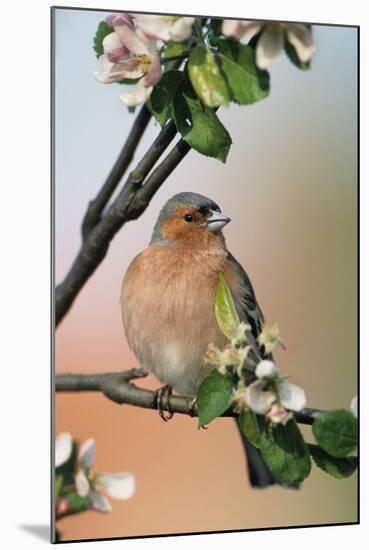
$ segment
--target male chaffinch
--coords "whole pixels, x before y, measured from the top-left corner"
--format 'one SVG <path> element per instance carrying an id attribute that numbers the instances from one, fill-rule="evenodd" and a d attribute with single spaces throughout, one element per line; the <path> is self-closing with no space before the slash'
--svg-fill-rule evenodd
<path id="1" fill-rule="evenodd" d="M 225 346 L 226 340 L 219 328 L 214 313 L 215 295 L 220 273 L 223 275 L 231 290 L 240 319 L 250 324 L 255 338 L 261 330 L 263 315 L 257 303 L 250 280 L 242 267 L 227 249 L 222 229 L 230 221 L 215 202 L 197 193 L 185 192 L 176 195 L 166 202 L 157 219 L 149 246 L 134 258 L 130 264 L 123 280 L 121 296 L 122 317 L 128 342 L 144 370 L 155 374 L 158 379 L 172 389 L 183 395 L 196 396 L 199 385 L 210 369 L 203 361 L 209 342 L 221 348 Z M 275 479 L 265 464 L 258 450 L 242 435 L 247 458 L 250 481 L 253 486 L 263 487 L 275 483 Z"/>

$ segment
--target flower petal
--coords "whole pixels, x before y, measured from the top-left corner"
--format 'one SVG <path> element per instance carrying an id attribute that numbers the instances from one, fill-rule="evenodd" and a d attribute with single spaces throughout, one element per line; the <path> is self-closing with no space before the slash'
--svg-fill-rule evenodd
<path id="1" fill-rule="evenodd" d="M 127 13 L 113 13 L 106 17 L 105 21 L 112 27 L 118 26 L 125 25 L 125 24 L 131 26 L 133 29 L 133 20 L 131 15 Z"/>
<path id="2" fill-rule="evenodd" d="M 121 472 L 113 474 L 104 473 L 100 474 L 98 480 L 110 497 L 122 500 L 125 500 L 133 496 L 135 492 L 135 479 L 132 473 L 125 472 Z"/>
<path id="3" fill-rule="evenodd" d="M 246 387 L 245 394 L 245 399 L 246 403 L 255 413 L 260 414 L 265 414 L 270 408 L 276 398 L 274 394 L 270 391 L 264 391 L 266 384 L 264 380 L 258 380 Z"/>
<path id="4" fill-rule="evenodd" d="M 260 69 L 267 69 L 271 63 L 281 54 L 284 44 L 284 36 L 283 29 L 277 24 L 270 23 L 266 25 L 257 43 L 256 50 L 256 63 Z"/>
<path id="5" fill-rule="evenodd" d="M 153 86 L 161 79 L 162 75 L 162 69 L 159 56 L 155 56 L 152 61 L 150 65 L 149 69 L 145 76 L 143 80 L 143 83 L 146 87 Z"/>
<path id="6" fill-rule="evenodd" d="M 140 36 L 131 28 L 127 25 L 123 25 L 115 27 L 115 30 L 119 36 L 121 43 L 131 52 L 135 55 L 150 55 L 149 47 L 148 46 L 148 42 L 144 39 L 142 35 Z"/>
<path id="7" fill-rule="evenodd" d="M 154 15 L 135 14 L 135 20 L 136 24 L 145 34 L 148 38 L 153 39 L 159 39 L 163 41 L 169 41 L 171 38 L 171 31 L 172 21 L 167 20 L 163 17 Z"/>
<path id="8" fill-rule="evenodd" d="M 95 460 L 96 452 L 96 446 L 94 438 L 89 438 L 80 445 L 78 453 L 77 461 L 81 468 L 85 470 L 92 465 Z"/>
<path id="9" fill-rule="evenodd" d="M 175 20 L 170 29 L 171 39 L 180 42 L 185 40 L 189 38 L 192 32 L 192 27 L 196 18 L 184 17 L 180 17 L 176 20 Z"/>
<path id="10" fill-rule="evenodd" d="M 288 409 L 295 411 L 299 411 L 303 409 L 306 404 L 306 398 L 305 391 L 300 387 L 294 384 L 291 384 L 286 382 L 282 382 L 278 387 L 281 403 L 282 405 Z"/>
<path id="11" fill-rule="evenodd" d="M 61 432 L 55 439 L 55 466 L 56 468 L 60 466 L 66 462 L 70 457 L 72 453 L 73 446 L 72 437 L 70 433 L 66 432 Z"/>
<path id="12" fill-rule="evenodd" d="M 151 86 L 147 87 L 143 84 L 141 79 L 135 86 L 131 87 L 131 91 L 127 93 L 120 95 L 120 100 L 127 106 L 135 106 L 145 102 L 149 97 L 152 91 L 153 87 Z"/>
<path id="13" fill-rule="evenodd" d="M 276 366 L 273 361 L 269 360 L 261 360 L 255 369 L 255 373 L 257 377 L 261 379 L 269 377 L 278 372 L 278 370 Z"/>
<path id="14" fill-rule="evenodd" d="M 222 26 L 222 32 L 224 36 L 236 38 L 234 39 L 239 40 L 243 38 L 248 42 L 262 27 L 262 23 L 254 21 L 234 20 L 224 19 Z"/>
<path id="15" fill-rule="evenodd" d="M 109 34 L 105 36 L 102 42 L 103 48 L 105 53 L 107 53 L 113 51 L 122 46 L 122 43 L 119 36 L 117 32 L 114 31 Z"/>
<path id="16" fill-rule="evenodd" d="M 92 503 L 92 507 L 96 510 L 104 513 L 109 512 L 112 510 L 109 500 L 98 492 L 94 490 L 92 490 L 89 494 Z"/>
<path id="17" fill-rule="evenodd" d="M 297 54 L 301 62 L 305 62 L 309 61 L 313 54 L 315 50 L 315 45 L 308 27 L 302 24 L 293 24 L 291 23 L 287 25 L 287 38 L 290 43 L 295 47 Z"/>
<path id="18" fill-rule="evenodd" d="M 357 396 L 358 395 L 354 396 L 351 402 L 350 407 L 352 412 L 357 419 L 358 413 L 358 400 Z"/>
<path id="19" fill-rule="evenodd" d="M 80 469 L 75 476 L 75 482 L 77 493 L 82 497 L 84 497 L 88 495 L 90 491 L 90 484 L 84 471 Z"/>

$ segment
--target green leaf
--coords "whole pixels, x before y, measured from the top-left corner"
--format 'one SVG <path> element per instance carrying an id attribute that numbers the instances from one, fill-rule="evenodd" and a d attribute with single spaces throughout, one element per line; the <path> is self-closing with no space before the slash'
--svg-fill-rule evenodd
<path id="1" fill-rule="evenodd" d="M 217 107 L 221 105 L 228 105 L 229 101 L 228 87 L 223 76 L 220 71 L 213 54 L 204 45 L 199 45 L 191 51 L 188 63 L 188 69 L 191 82 L 194 89 L 197 95 L 207 107 Z"/>
<path id="2" fill-rule="evenodd" d="M 173 99 L 176 91 L 183 78 L 183 72 L 176 70 L 170 70 L 165 72 L 160 80 L 153 89 L 150 97 L 147 103 L 148 108 L 160 124 L 162 126 L 166 123 L 168 119 L 172 117 L 172 111 Z"/>
<path id="3" fill-rule="evenodd" d="M 310 453 L 316 465 L 321 469 L 337 479 L 342 479 L 351 476 L 355 471 L 357 467 L 357 458 L 355 457 L 341 458 L 333 457 L 317 445 L 309 444 Z"/>
<path id="4" fill-rule="evenodd" d="M 210 45 L 214 47 L 218 45 L 219 41 L 221 38 L 222 20 L 220 19 L 211 19 L 210 21 L 208 34 L 207 35 L 207 39 Z"/>
<path id="5" fill-rule="evenodd" d="M 309 475 L 311 468 L 311 463 L 308 448 L 294 419 L 289 420 L 285 425 L 278 425 L 274 427 L 265 421 L 264 417 L 258 417 L 258 422 L 260 429 L 260 449 L 263 457 L 270 470 L 279 481 L 292 487 L 298 487 L 301 482 Z"/>
<path id="6" fill-rule="evenodd" d="M 232 296 L 230 289 L 223 276 L 224 275 L 220 275 L 219 282 L 216 292 L 215 303 L 215 314 L 219 327 L 225 336 L 231 339 L 236 329 L 240 322 Z"/>
<path id="7" fill-rule="evenodd" d="M 163 57 L 170 57 L 179 55 L 183 54 L 186 50 L 188 46 L 188 41 L 180 42 L 171 41 L 166 44 L 164 49 L 163 52 Z"/>
<path id="8" fill-rule="evenodd" d="M 260 448 L 260 433 L 256 418 L 254 413 L 249 409 L 243 409 L 239 417 L 239 422 L 242 432 L 247 438 L 255 447 Z"/>
<path id="9" fill-rule="evenodd" d="M 200 386 L 197 397 L 197 404 L 199 419 L 199 427 L 207 424 L 227 410 L 231 403 L 232 391 L 232 384 L 229 377 L 221 375 L 217 369 L 213 369 L 209 375 L 205 377 Z"/>
<path id="10" fill-rule="evenodd" d="M 61 475 L 56 475 L 55 480 L 55 495 L 56 497 L 59 496 L 61 490 L 63 485 L 63 476 Z"/>
<path id="11" fill-rule="evenodd" d="M 267 71 L 261 71 L 255 64 L 253 48 L 239 43 L 240 42 L 222 40 L 219 48 L 220 52 L 216 57 L 220 67 L 226 78 L 230 91 L 230 96 L 233 101 L 240 104 L 251 104 L 263 99 L 269 95 L 269 75 Z"/>
<path id="12" fill-rule="evenodd" d="M 314 422 L 312 428 L 314 436 L 317 442 L 326 452 L 335 457 L 345 457 L 355 450 L 357 445 L 357 420 L 350 411 L 343 409 L 339 409 L 327 412 L 318 417 Z"/>
<path id="13" fill-rule="evenodd" d="M 173 107 L 173 113 L 175 122 L 178 130 L 186 142 L 194 149 L 206 156 L 213 157 L 225 163 L 232 141 L 228 132 L 222 124 L 213 110 L 201 103 L 195 96 L 188 82 L 184 81 L 178 88 L 174 98 Z"/>
<path id="14" fill-rule="evenodd" d="M 81 497 L 77 492 L 73 491 L 62 496 L 68 501 L 70 505 L 68 511 L 63 515 L 70 515 L 82 512 L 91 509 L 92 505 L 89 497 Z"/>
<path id="15" fill-rule="evenodd" d="M 104 53 L 103 44 L 103 40 L 107 35 L 112 33 L 113 31 L 112 27 L 111 27 L 104 21 L 103 21 L 99 23 L 96 33 L 94 37 L 94 42 L 93 47 L 96 53 L 97 58 L 98 58 Z"/>
<path id="16" fill-rule="evenodd" d="M 306 62 L 301 62 L 297 54 L 295 47 L 286 40 L 285 43 L 285 51 L 288 57 L 293 64 L 297 67 L 302 70 L 306 70 L 310 69 L 310 61 Z"/>

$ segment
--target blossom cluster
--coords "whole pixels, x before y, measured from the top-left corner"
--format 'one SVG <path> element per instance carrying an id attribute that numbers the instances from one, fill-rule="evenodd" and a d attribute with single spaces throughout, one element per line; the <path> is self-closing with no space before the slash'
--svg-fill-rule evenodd
<path id="1" fill-rule="evenodd" d="M 205 43 L 205 37 L 193 31 L 196 19 L 192 17 L 164 16 L 131 13 L 115 13 L 108 16 L 104 22 L 111 28 L 102 41 L 103 52 L 99 58 L 99 68 L 93 75 L 101 83 L 124 82 L 136 82 L 129 92 L 121 94 L 120 98 L 126 106 L 132 107 L 144 102 L 149 98 L 153 88 L 163 75 L 162 61 L 160 55 L 164 45 L 173 42 L 192 47 L 196 42 Z M 251 39 L 257 39 L 255 51 L 255 63 L 261 69 L 267 69 L 281 53 L 286 45 L 292 45 L 300 62 L 307 63 L 313 55 L 315 47 L 309 28 L 303 24 L 238 20 L 224 19 L 221 24 L 220 32 L 224 37 L 248 43 Z"/>
<path id="2" fill-rule="evenodd" d="M 135 80 L 140 79 L 131 91 L 120 96 L 123 103 L 129 107 L 145 102 L 150 95 L 154 85 L 159 81 L 162 75 L 158 41 L 164 42 L 171 41 L 184 41 L 191 35 L 194 18 L 150 15 L 138 14 L 118 13 L 109 15 L 106 19 L 107 24 L 112 28 L 112 32 L 103 38 L 103 48 L 104 52 L 99 59 L 100 69 L 94 73 L 95 78 L 102 83 L 120 82 L 125 79 Z"/>
<path id="3" fill-rule="evenodd" d="M 242 322 L 238 326 L 233 337 L 227 345 L 224 350 L 219 350 L 214 344 L 209 345 L 205 360 L 209 364 L 215 366 L 221 374 L 225 375 L 229 372 L 237 376 L 238 381 L 233 400 L 239 412 L 246 407 L 257 414 L 264 415 L 273 424 L 285 424 L 292 416 L 292 411 L 300 411 L 306 406 L 306 398 L 304 390 L 298 386 L 287 382 L 286 377 L 282 375 L 272 360 L 268 359 L 263 359 L 258 348 L 252 338 L 250 326 Z M 283 345 L 277 323 L 271 327 L 265 326 L 258 337 L 258 344 L 264 348 L 264 352 L 269 355 L 277 345 Z M 251 374 L 254 380 L 246 385 L 247 374 Z"/>
<path id="4" fill-rule="evenodd" d="M 134 495 L 135 491 L 135 479 L 133 474 L 127 472 L 109 473 L 101 473 L 96 471 L 92 466 L 95 461 L 96 451 L 96 445 L 94 439 L 89 438 L 79 446 L 76 462 L 76 472 L 74 472 L 74 484 L 73 488 L 80 497 L 88 497 L 94 510 L 102 512 L 107 512 L 111 511 L 111 505 L 109 501 L 102 491 L 112 498 L 123 500 L 127 499 Z M 67 462 L 71 458 L 73 450 L 73 442 L 71 434 L 67 432 L 63 432 L 56 437 L 55 444 L 55 466 L 57 469 Z M 70 510 L 71 505 L 66 493 L 57 495 L 56 504 L 56 514 L 57 518 L 67 514 Z"/>

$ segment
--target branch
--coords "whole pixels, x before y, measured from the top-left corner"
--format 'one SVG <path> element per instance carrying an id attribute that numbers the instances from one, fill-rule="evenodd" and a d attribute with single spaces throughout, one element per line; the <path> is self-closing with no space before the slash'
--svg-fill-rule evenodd
<path id="1" fill-rule="evenodd" d="M 175 125 L 171 122 L 165 126 L 136 167 L 129 175 L 123 188 L 116 199 L 101 220 L 92 230 L 84 242 L 70 270 L 62 283 L 57 286 L 55 302 L 56 314 L 56 325 L 60 322 L 72 304 L 77 294 L 105 256 L 111 241 L 119 229 L 128 221 L 136 219 L 144 212 L 153 196 L 165 180 L 184 157 L 190 149 L 189 145 L 181 139 L 162 162 L 152 173 L 143 186 L 146 177 L 175 136 L 177 132 Z"/>
<path id="2" fill-rule="evenodd" d="M 103 210 L 107 204 L 132 160 L 137 147 L 144 133 L 151 118 L 151 114 L 145 104 L 139 112 L 136 118 L 126 141 L 115 163 L 104 184 L 94 199 L 90 202 L 86 213 L 82 223 L 82 234 L 84 241 L 95 226 L 100 221 Z"/>
<path id="3" fill-rule="evenodd" d="M 101 392 L 108 398 L 114 402 L 120 404 L 128 404 L 149 409 L 157 409 L 157 405 L 156 392 L 137 387 L 130 381 L 147 375 L 140 369 L 133 369 L 128 371 L 111 373 L 97 374 L 66 374 L 56 375 L 55 380 L 55 391 L 64 392 L 69 392 L 92 391 Z M 198 416 L 197 406 L 192 407 L 193 401 L 191 397 L 172 395 L 169 400 L 165 400 L 162 404 L 162 409 L 167 411 L 170 410 L 177 413 Z M 325 412 L 318 409 L 306 408 L 300 412 L 294 413 L 297 422 L 304 424 L 311 425 L 318 416 Z M 231 409 L 229 409 L 221 416 L 226 417 L 234 417 L 239 416 Z"/>

